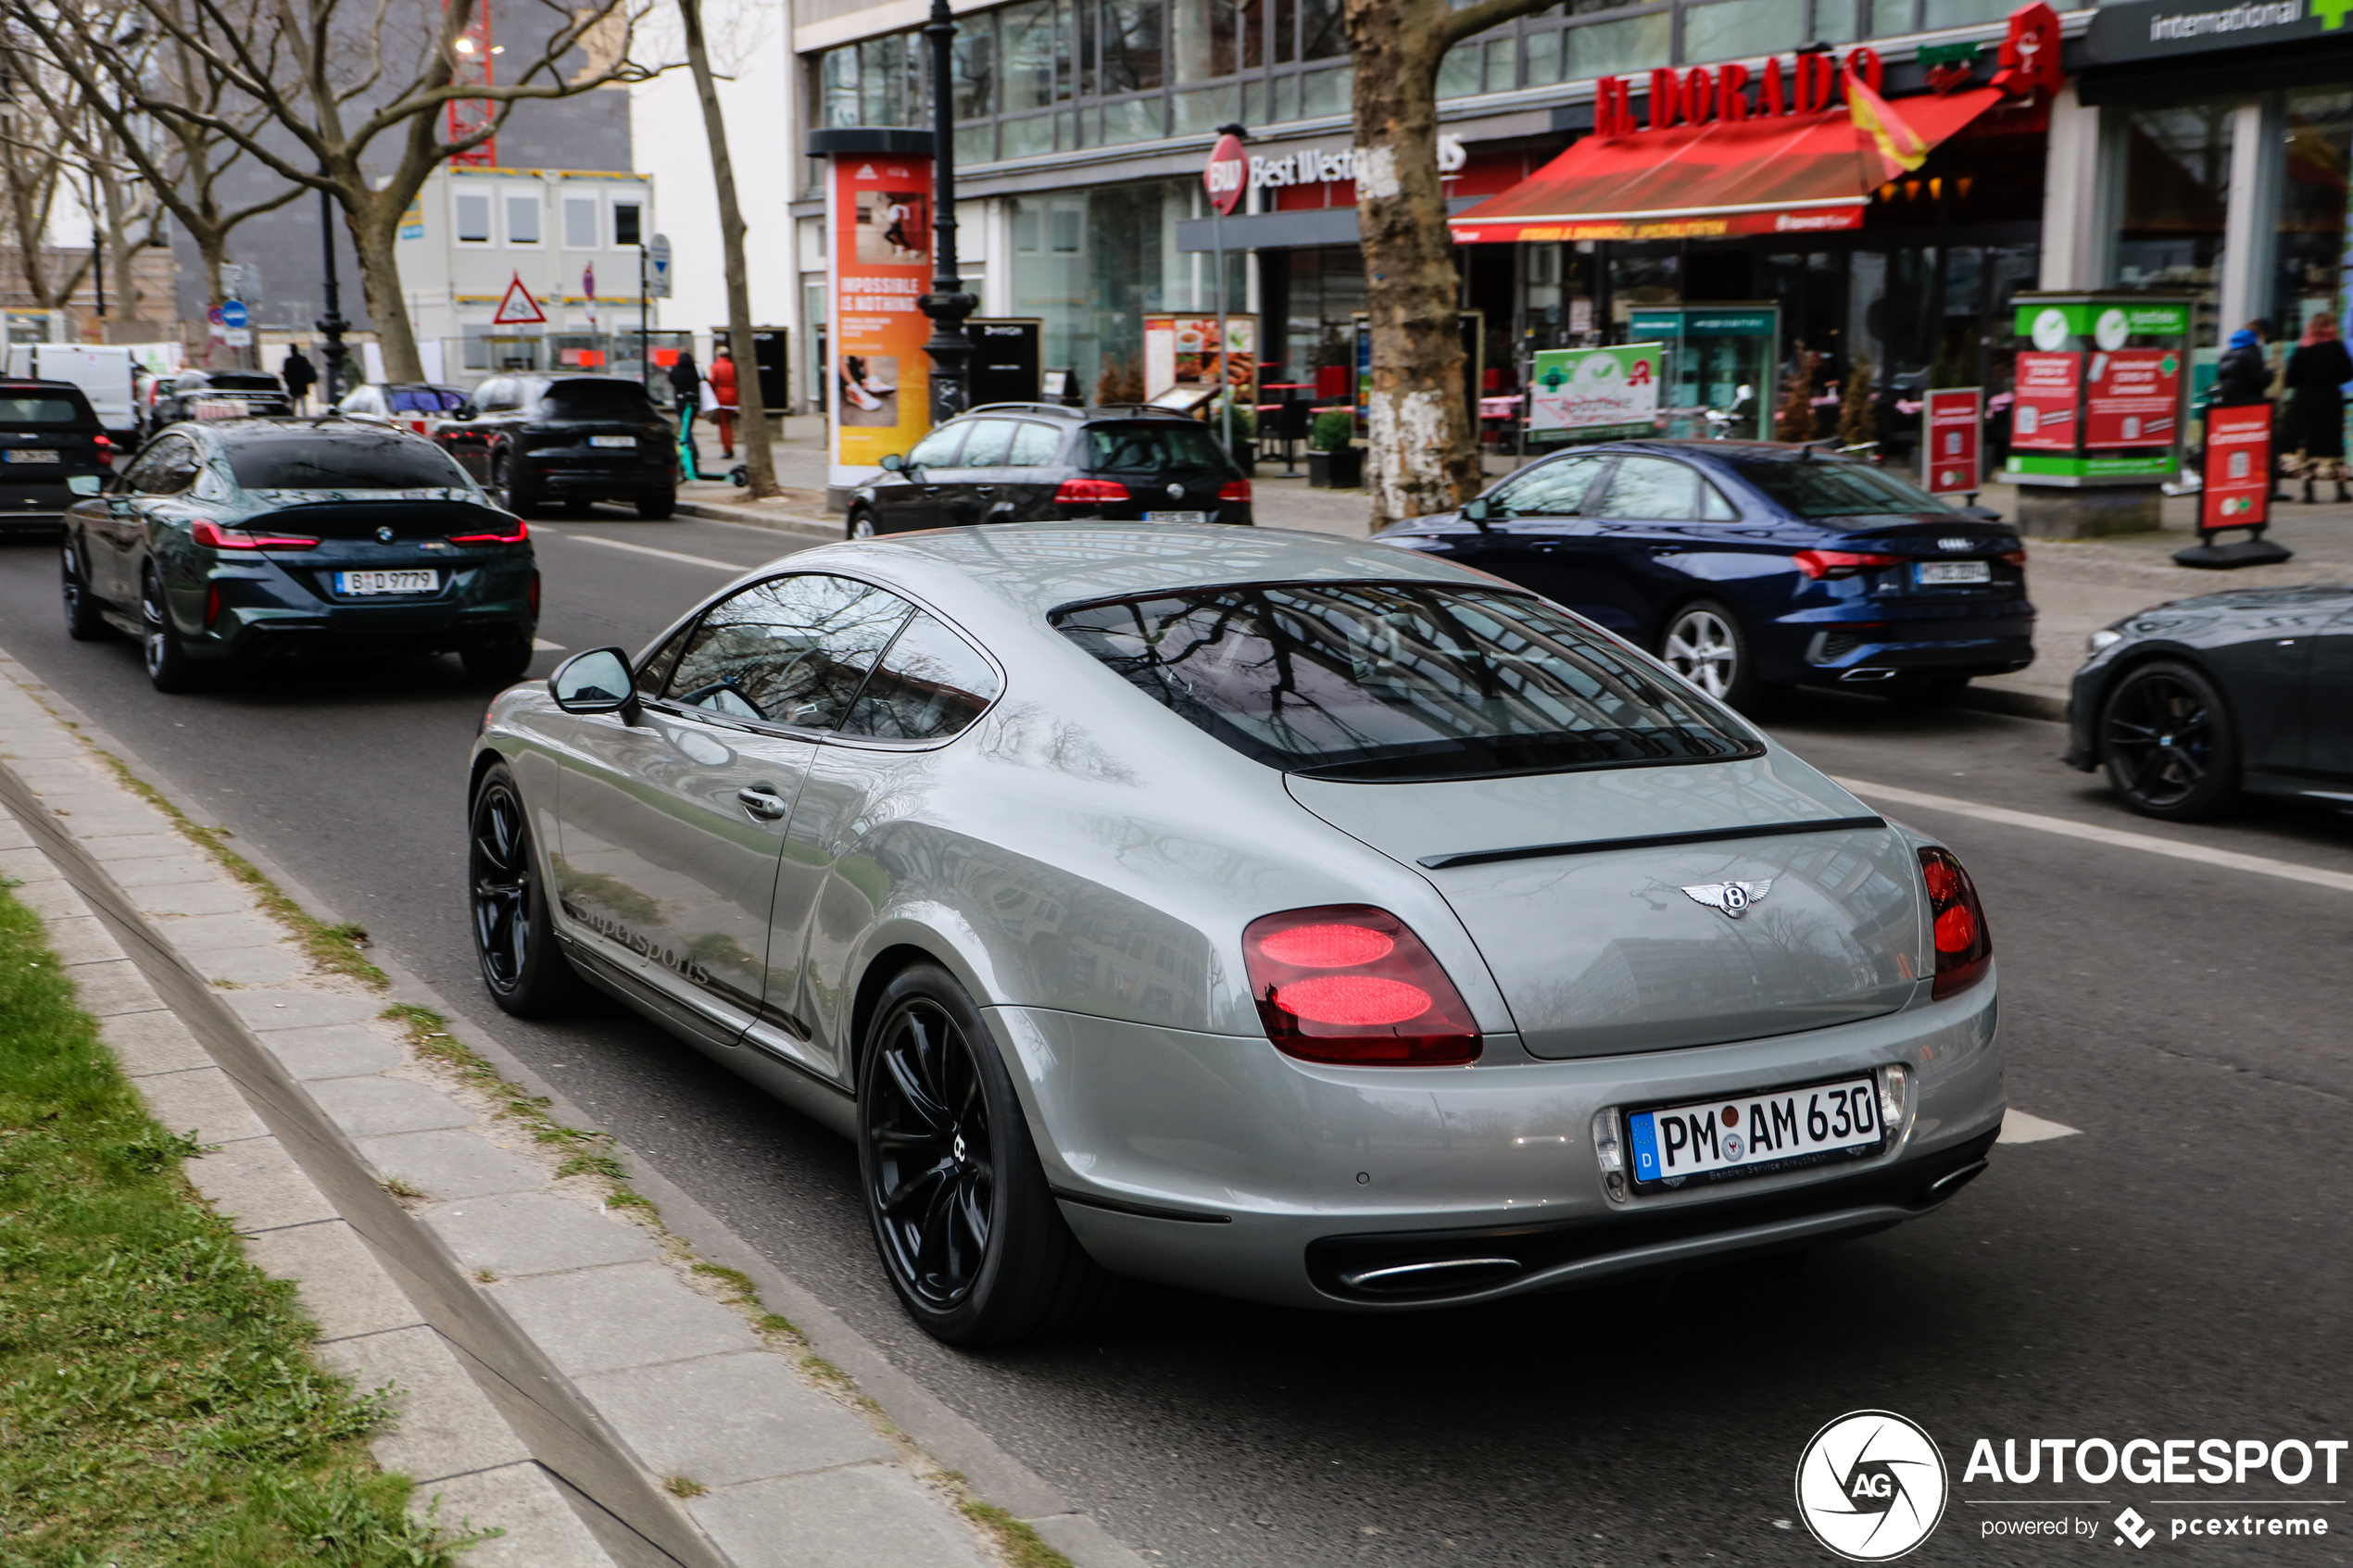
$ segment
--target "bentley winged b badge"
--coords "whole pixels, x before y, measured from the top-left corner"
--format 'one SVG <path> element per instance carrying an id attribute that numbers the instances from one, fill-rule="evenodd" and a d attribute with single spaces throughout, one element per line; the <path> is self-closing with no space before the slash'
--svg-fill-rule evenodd
<path id="1" fill-rule="evenodd" d="M 1773 884 L 1770 879 L 1754 882 L 1738 881 L 1685 886 L 1680 889 L 1695 902 L 1718 909 L 1730 918 L 1737 920 L 1753 905 L 1766 897 Z"/>

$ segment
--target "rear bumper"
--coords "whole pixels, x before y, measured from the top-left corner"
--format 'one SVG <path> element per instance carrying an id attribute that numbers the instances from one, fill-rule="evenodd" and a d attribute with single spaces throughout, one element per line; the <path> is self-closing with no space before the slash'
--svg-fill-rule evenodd
<path id="1" fill-rule="evenodd" d="M 531 487 L 547 495 L 600 497 L 632 497 L 674 492 L 676 484 L 675 468 L 668 462 L 651 467 L 635 458 L 611 463 L 568 455 L 547 458 L 526 453 L 522 459 L 520 477 Z"/>
<path id="2" fill-rule="evenodd" d="M 1818 629 L 1806 637 L 1797 679 L 1806 683 L 1866 685 L 1907 675 L 1994 675 L 2023 670 L 2032 663 L 2035 654 L 2032 634 L 1957 636 L 1914 640 L 1870 640 L 1900 635 L 1904 628 L 1893 627 L 1858 633 Z"/>
<path id="3" fill-rule="evenodd" d="M 2005 1101 L 1994 976 L 1957 997 L 1850 1025 L 1741 1043 L 1622 1057 L 1541 1061 L 1523 1057 L 1509 1037 L 1493 1041 L 1489 1061 L 1469 1069 L 1336 1069 L 1295 1061 L 1261 1040 L 1179 1032 L 1040 1010 L 988 1009 L 1066 1219 L 1095 1260 L 1116 1273 L 1268 1302 L 1329 1310 L 1388 1312 L 1572 1287 L 1602 1279 L 1865 1233 L 1932 1210 L 1963 1184 L 2000 1125 Z M 1854 1162 L 1613 1201 L 1605 1192 L 1590 1129 L 1604 1108 L 1716 1098 L 1874 1069 L 1894 1061 L 1911 1072 L 1910 1118 L 1889 1149 Z M 1356 1290 L 1340 1277 L 1393 1258 L 1416 1261 L 1473 1257 L 1502 1260 L 1507 1265 L 1417 1295 Z"/>
<path id="4" fill-rule="evenodd" d="M 358 606 L 306 609 L 226 607 L 209 630 L 187 639 L 188 651 L 198 658 L 258 659 L 408 652 L 439 653 L 530 643 L 536 628 L 526 601 L 484 605 Z"/>

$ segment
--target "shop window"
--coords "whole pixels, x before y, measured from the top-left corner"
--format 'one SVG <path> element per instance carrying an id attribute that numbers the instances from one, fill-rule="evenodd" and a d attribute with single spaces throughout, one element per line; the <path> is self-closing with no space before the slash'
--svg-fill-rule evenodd
<path id="1" fill-rule="evenodd" d="M 2323 310 L 2334 313 L 2347 226 L 2348 162 L 2353 162 L 2353 89 L 2326 87 L 2289 91 L 2284 104 L 2283 179 L 2276 244 L 2276 275 L 2271 311 L 2285 339 L 2299 337 L 2304 322 Z"/>
<path id="2" fill-rule="evenodd" d="M 527 194 L 510 193 L 506 198 L 507 243 L 510 245 L 537 245 L 541 241 L 542 197 L 535 191 Z"/>
<path id="3" fill-rule="evenodd" d="M 1101 0 L 1102 50 L 1102 93 L 1110 94 L 1159 88 L 1163 82 L 1163 0 Z"/>
<path id="4" fill-rule="evenodd" d="M 1084 207 L 1064 206 L 1054 209 L 1051 216 L 1051 250 L 1055 255 L 1076 255 L 1082 250 L 1085 212 Z"/>
<path id="5" fill-rule="evenodd" d="M 996 19 L 993 13 L 982 12 L 959 18 L 953 48 L 953 115 L 960 119 L 972 119 L 997 113 L 996 71 Z"/>
<path id="6" fill-rule="evenodd" d="M 1792 4 L 1756 5 L 1750 0 L 1720 0 L 1716 4 L 1689 6 L 1683 13 L 1684 37 L 1683 58 L 1689 62 L 1709 62 L 1790 51 L 1807 42 L 1804 7 Z M 1818 8 L 1831 9 L 1827 0 Z"/>
<path id="7" fill-rule="evenodd" d="M 1302 0 L 1302 58 L 1309 61 L 1347 56 L 1349 48 L 1342 0 Z"/>
<path id="8" fill-rule="evenodd" d="M 1179 84 L 1214 80 L 1233 74 L 1238 68 L 1237 10 L 1228 0 L 1170 0 L 1170 27 L 1171 81 Z"/>
<path id="9" fill-rule="evenodd" d="M 1607 74 L 1626 74 L 1669 65 L 1672 42 L 1672 15 L 1661 12 L 1620 20 L 1569 28 L 1564 33 L 1565 79 L 1579 80 Z"/>
<path id="10" fill-rule="evenodd" d="M 454 201 L 456 238 L 462 244 L 488 244 L 491 239 L 491 199 L 487 194 L 464 193 L 455 195 Z"/>
<path id="11" fill-rule="evenodd" d="M 2109 109 L 2124 117 L 2124 172 L 2121 218 L 2114 264 L 2118 287 L 2195 295 L 2201 303 L 2193 347 L 2212 346 L 2217 340 L 2213 314 L 2224 245 L 2234 104 L 2221 99 L 2201 103 Z"/>

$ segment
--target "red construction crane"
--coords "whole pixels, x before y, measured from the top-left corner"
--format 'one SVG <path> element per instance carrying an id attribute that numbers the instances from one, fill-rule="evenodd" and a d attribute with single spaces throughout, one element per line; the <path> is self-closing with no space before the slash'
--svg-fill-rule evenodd
<path id="1" fill-rule="evenodd" d="M 474 0 L 466 28 L 454 42 L 454 83 L 488 85 L 492 81 L 492 57 L 497 51 L 493 43 L 488 0 Z M 496 121 L 497 104 L 486 98 L 452 98 L 447 105 L 447 137 L 453 143 L 477 132 Z M 454 165 L 494 167 L 496 163 L 495 136 L 453 156 L 449 161 Z"/>

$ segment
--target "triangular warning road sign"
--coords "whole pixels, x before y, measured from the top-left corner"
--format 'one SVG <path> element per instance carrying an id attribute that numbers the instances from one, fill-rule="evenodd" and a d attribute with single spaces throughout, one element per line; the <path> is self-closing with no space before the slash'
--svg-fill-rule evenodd
<path id="1" fill-rule="evenodd" d="M 539 304 L 522 282 L 518 272 L 512 275 L 510 284 L 493 319 L 493 325 L 513 324 L 545 323 L 547 319 Z"/>

